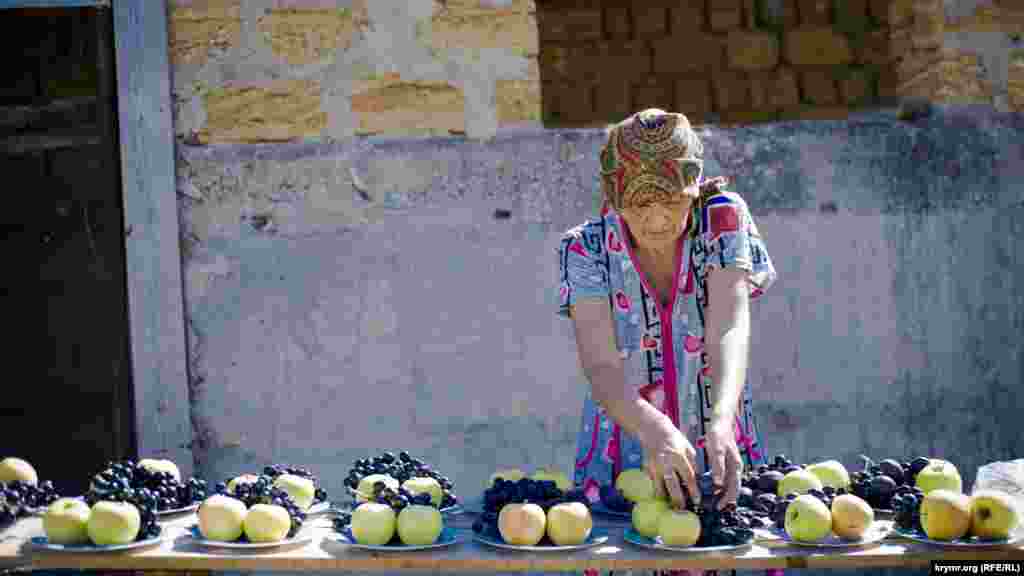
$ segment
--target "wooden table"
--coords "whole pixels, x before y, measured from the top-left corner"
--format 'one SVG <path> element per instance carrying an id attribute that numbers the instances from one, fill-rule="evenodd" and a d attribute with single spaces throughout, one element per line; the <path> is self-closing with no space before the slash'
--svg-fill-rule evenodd
<path id="1" fill-rule="evenodd" d="M 308 544 L 267 552 L 226 551 L 193 545 L 183 534 L 196 520 L 192 514 L 163 523 L 168 540 L 149 549 L 112 554 L 81 554 L 46 552 L 33 549 L 27 539 L 44 534 L 39 518 L 23 519 L 0 533 L 0 567 L 22 565 L 36 569 L 54 569 L 151 570 L 165 572 L 230 571 L 378 571 L 417 570 L 441 572 L 506 572 L 581 571 L 588 568 L 608 570 L 727 569 L 747 570 L 811 568 L 928 567 L 933 560 L 975 560 L 1024 562 L 1024 546 L 985 549 L 951 550 L 898 539 L 886 540 L 880 545 L 846 551 L 828 550 L 790 546 L 763 532 L 752 547 L 739 554 L 660 552 L 637 547 L 623 541 L 622 535 L 627 523 L 595 519 L 595 525 L 610 529 L 611 537 L 606 544 L 578 552 L 525 553 L 495 549 L 472 540 L 471 515 L 449 517 L 447 523 L 463 531 L 466 541 L 447 548 L 431 551 L 399 553 L 374 553 L 348 548 L 332 539 L 329 518 L 310 519 L 309 526 L 316 536 Z"/>

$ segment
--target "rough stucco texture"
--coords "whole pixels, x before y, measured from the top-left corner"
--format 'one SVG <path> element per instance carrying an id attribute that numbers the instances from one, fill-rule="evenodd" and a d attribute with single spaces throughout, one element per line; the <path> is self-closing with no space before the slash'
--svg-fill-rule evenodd
<path id="1" fill-rule="evenodd" d="M 338 494 L 349 462 L 378 449 L 406 449 L 421 454 L 453 476 L 463 496 L 477 496 L 486 477 L 497 467 L 554 465 L 569 472 L 582 398 L 570 326 L 555 315 L 556 246 L 559 233 L 593 213 L 599 131 L 503 133 L 487 144 L 451 139 L 392 141 L 362 138 L 345 143 L 180 149 L 179 168 L 196 449 L 203 477 L 224 478 L 279 460 L 307 464 Z M 750 377 L 769 451 L 806 461 L 833 456 L 854 467 L 861 452 L 881 457 L 926 454 L 955 460 L 969 483 L 978 464 L 1018 455 L 1024 321 L 1024 201 L 1019 185 L 1023 170 L 1021 117 L 960 108 L 908 125 L 883 112 L 851 121 L 779 124 L 704 132 L 711 174 L 731 174 L 752 208 L 781 276 L 776 288 L 755 306 Z M 497 209 L 510 210 L 511 218 L 495 220 Z"/>

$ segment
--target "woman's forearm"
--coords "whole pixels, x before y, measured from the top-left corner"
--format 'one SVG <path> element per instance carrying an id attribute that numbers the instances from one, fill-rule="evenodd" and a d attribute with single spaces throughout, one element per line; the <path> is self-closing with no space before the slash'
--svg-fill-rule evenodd
<path id="1" fill-rule="evenodd" d="M 707 341 L 713 381 L 712 392 L 712 422 L 730 422 L 734 420 L 746 379 L 748 363 L 750 327 L 748 288 L 742 278 L 733 271 L 719 271 L 712 275 L 719 274 L 718 289 L 711 301 L 712 309 L 709 314 Z"/>
<path id="2" fill-rule="evenodd" d="M 632 436 L 642 439 L 647 428 L 653 424 L 663 423 L 668 418 L 638 394 L 635 389 L 625 384 L 622 366 L 598 366 L 586 370 L 592 389 L 592 395 L 596 403 L 603 407 L 611 418 Z"/>

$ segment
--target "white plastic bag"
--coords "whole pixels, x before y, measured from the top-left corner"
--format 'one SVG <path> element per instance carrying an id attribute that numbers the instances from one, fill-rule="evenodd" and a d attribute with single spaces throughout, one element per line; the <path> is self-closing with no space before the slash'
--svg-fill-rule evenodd
<path id="1" fill-rule="evenodd" d="M 1024 530 L 1024 458 L 1011 461 L 999 461 L 986 464 L 978 469 L 971 494 L 983 489 L 997 490 L 1009 494 L 1013 500 L 1020 520 L 1016 530 Z"/>

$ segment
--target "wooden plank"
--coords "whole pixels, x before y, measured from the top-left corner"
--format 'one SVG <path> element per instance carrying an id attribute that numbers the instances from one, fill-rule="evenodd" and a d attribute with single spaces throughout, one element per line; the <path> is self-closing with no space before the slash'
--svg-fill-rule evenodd
<path id="1" fill-rule="evenodd" d="M 144 2 L 117 2 L 113 8 L 118 97 L 118 117 L 126 240 L 125 238 L 137 450 L 138 457 L 159 456 L 173 460 L 185 476 L 191 475 L 193 467 L 184 324 L 183 295 L 175 170 L 168 50 L 151 48 L 168 46 L 167 2 L 155 0 Z"/>
<path id="2" fill-rule="evenodd" d="M 259 553 L 206 549 L 191 544 L 183 533 L 197 519 L 192 515 L 164 524 L 168 540 L 158 547 L 134 553 L 99 555 L 36 552 L 31 556 L 33 569 L 65 569 L 192 571 L 368 571 L 425 570 L 441 572 L 510 572 L 604 570 L 734 569 L 745 570 L 816 568 L 860 569 L 865 568 L 924 568 L 934 560 L 970 559 L 992 561 L 1024 561 L 1024 546 L 968 550 L 951 550 L 895 539 L 885 541 L 882 545 L 846 552 L 790 546 L 777 540 L 759 541 L 751 548 L 739 554 L 707 553 L 700 554 L 653 551 L 633 546 L 622 540 L 623 523 L 613 525 L 611 538 L 605 545 L 573 553 L 527 553 L 497 550 L 471 540 L 466 517 L 450 520 L 454 526 L 463 530 L 467 541 L 447 548 L 431 551 L 381 554 L 358 551 L 337 543 L 326 518 L 310 520 L 315 539 L 307 545 Z M 0 560 L 31 551 L 25 543 L 29 537 L 42 534 L 39 519 L 20 520 L 7 534 L 0 534 Z"/>

